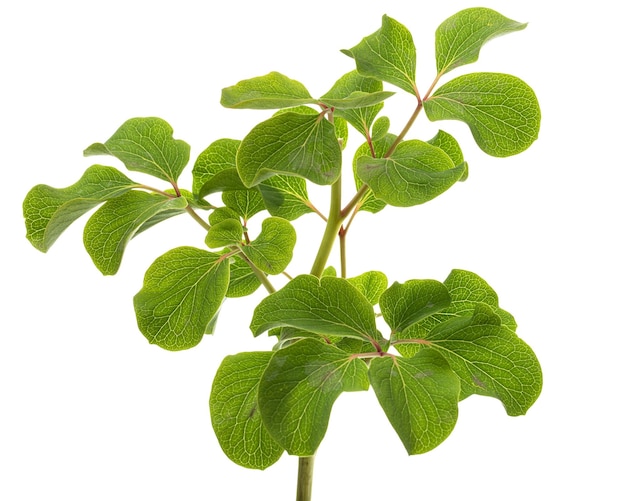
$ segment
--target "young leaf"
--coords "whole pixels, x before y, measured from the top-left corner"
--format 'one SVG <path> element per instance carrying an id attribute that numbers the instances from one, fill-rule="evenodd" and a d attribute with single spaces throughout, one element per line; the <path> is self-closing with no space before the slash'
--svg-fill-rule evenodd
<path id="1" fill-rule="evenodd" d="M 45 253 L 68 226 L 82 215 L 94 207 L 105 201 L 122 195 L 138 185 L 113 167 L 94 165 L 87 169 L 79 181 L 69 187 L 60 189 L 41 184 L 32 188 L 25 197 L 23 204 L 23 212 L 27 232 L 26 237 L 36 249 Z"/>
<path id="2" fill-rule="evenodd" d="M 371 139 L 375 142 L 380 140 L 387 136 L 390 126 L 390 120 L 387 116 L 382 116 L 375 121 L 372 126 Z"/>
<path id="3" fill-rule="evenodd" d="M 230 258 L 230 279 L 228 289 L 225 296 L 230 298 L 243 297 L 252 294 L 260 287 L 261 283 L 259 279 L 252 270 L 248 263 L 247 263 L 240 257 L 236 255 Z"/>
<path id="4" fill-rule="evenodd" d="M 301 83 L 291 79 L 277 72 L 272 72 L 267 75 L 240 81 L 235 85 L 222 90 L 221 103 L 224 107 L 231 108 L 264 109 L 276 109 L 316 103 L 316 100 L 311 97 L 308 91 Z"/>
<path id="5" fill-rule="evenodd" d="M 141 172 L 151 175 L 174 184 L 189 161 L 190 146 L 182 140 L 175 140 L 172 135 L 174 130 L 167 122 L 159 118 L 150 117 L 148 118 L 134 118 L 127 121 L 104 143 L 94 143 L 84 151 L 84 156 L 99 155 L 111 155 L 122 161 L 129 170 Z"/>
<path id="6" fill-rule="evenodd" d="M 257 185 L 264 202 L 266 208 L 271 215 L 292 221 L 307 213 L 312 212 L 311 204 L 308 197 L 308 193 L 305 179 L 293 176 L 276 175 L 269 178 Z"/>
<path id="7" fill-rule="evenodd" d="M 394 94 L 393 92 L 384 91 L 368 93 L 366 92 L 356 91 L 343 98 L 332 98 L 328 97 L 323 99 L 323 103 L 337 110 L 352 110 L 374 106 L 382 103 L 386 99 Z"/>
<path id="8" fill-rule="evenodd" d="M 247 189 L 232 191 L 227 191 L 222 194 L 222 200 L 227 207 L 231 209 L 243 218 L 244 221 L 248 221 L 252 216 L 265 209 L 264 201 L 259 191 L 256 189 Z"/>
<path id="9" fill-rule="evenodd" d="M 229 261 L 218 254 L 191 247 L 180 247 L 169 251 L 155 260 L 146 272 L 142 289 L 134 296 L 134 305 L 139 328 L 149 342 L 172 351 L 190 348 L 198 344 L 206 332 L 208 325 L 219 309 L 227 291 L 229 280 Z"/>
<path id="10" fill-rule="evenodd" d="M 262 470 L 274 464 L 282 455 L 283 449 L 271 436 L 264 425 L 259 411 L 257 398 L 259 382 L 273 354 L 272 352 L 247 352 L 225 357 L 217 371 L 213 383 L 209 403 L 212 425 L 221 447 L 227 457 L 240 466 Z"/>
<path id="11" fill-rule="evenodd" d="M 343 336 L 366 340 L 377 337 L 374 311 L 367 298 L 345 279 L 324 276 L 321 280 L 311 275 L 301 275 L 296 277 L 280 290 L 264 298 L 255 309 L 251 324 L 251 330 L 255 336 L 274 327 L 292 327 L 323 335 Z"/>
<path id="12" fill-rule="evenodd" d="M 219 139 L 210 144 L 197 158 L 192 171 L 193 179 L 193 192 L 198 198 L 202 198 L 212 193 L 231 190 L 242 190 L 246 188 L 241 181 L 236 169 L 236 154 L 241 141 L 232 139 Z"/>
<path id="13" fill-rule="evenodd" d="M 341 169 L 341 150 L 336 137 L 334 126 L 319 115 L 315 116 L 289 112 L 277 115 L 259 124 L 244 138 L 237 154 L 237 169 L 242 180 L 246 186 L 251 187 L 276 174 L 294 175 L 308 179 L 316 184 L 325 185 L 331 184 L 339 177 Z"/>
<path id="14" fill-rule="evenodd" d="M 111 275 L 116 274 L 120 266 L 124 251 L 128 243 L 145 224 L 152 226 L 163 219 L 154 219 L 157 215 L 165 213 L 170 217 L 175 214 L 182 214 L 187 206 L 187 200 L 183 197 L 171 198 L 158 194 L 154 194 L 138 191 L 131 191 L 108 201 L 94 213 L 86 223 L 84 231 L 84 245 L 97 268 L 105 275 Z"/>
<path id="15" fill-rule="evenodd" d="M 358 157 L 356 167 L 359 178 L 369 186 L 375 197 L 393 206 L 406 207 L 421 204 L 431 200 L 449 189 L 463 174 L 465 170 L 465 165 L 455 166 L 449 156 L 440 149 L 429 144 L 418 140 L 408 140 L 400 143 L 391 156 L 386 158 L 373 158 L 365 155 Z"/>
<path id="16" fill-rule="evenodd" d="M 293 251 L 296 241 L 296 233 L 291 224 L 282 218 L 271 217 L 266 219 L 262 223 L 262 230 L 258 237 L 248 245 L 242 247 L 243 252 L 249 260 L 257 266 L 262 271 L 269 274 L 275 275 L 283 272 L 292 259 Z"/>
<path id="17" fill-rule="evenodd" d="M 386 15 L 382 19 L 382 27 L 374 33 L 366 37 L 357 45 L 351 49 L 341 51 L 345 54 L 355 59 L 358 72 L 364 76 L 388 82 L 401 88 L 411 94 L 416 95 L 415 75 L 416 65 L 416 52 L 411 32 L 403 25 Z"/>
<path id="18" fill-rule="evenodd" d="M 458 77 L 440 87 L 424 104 L 425 112 L 431 121 L 451 119 L 465 122 L 469 127 L 478 146 L 489 155 L 503 157 L 517 154 L 527 149 L 538 137 L 541 115 L 539 105 L 534 92 L 528 85 L 518 78 L 510 75 L 493 73 L 473 73 Z"/>
<path id="19" fill-rule="evenodd" d="M 348 282 L 353 285 L 356 289 L 364 295 L 372 306 L 378 304 L 381 294 L 387 289 L 388 281 L 386 275 L 381 272 L 375 271 L 369 271 L 355 277 L 347 278 Z"/>
<path id="20" fill-rule="evenodd" d="M 304 339 L 284 348 L 276 351 L 261 378 L 258 393 L 258 402 L 263 422 L 273 437 L 290 455 L 309 456 L 314 454 L 326 432 L 332 406 L 339 395 L 345 391 L 363 391 L 368 389 L 367 366 L 364 361 L 353 357 L 340 349 L 313 339 Z"/>
<path id="21" fill-rule="evenodd" d="M 425 317 L 443 309 L 450 304 L 451 298 L 445 285 L 434 280 L 410 280 L 402 284 L 396 282 L 380 296 L 380 305 L 382 316 L 394 332 L 402 331 Z"/>
<path id="22" fill-rule="evenodd" d="M 515 31 L 523 30 L 528 23 L 520 23 L 507 18 L 495 11 L 487 8 L 470 8 L 461 11 L 446 19 L 437 29 L 435 35 L 435 44 L 437 67 L 437 71 L 440 76 L 457 67 L 474 62 L 478 59 L 479 53 L 483 45 L 493 38 Z"/>
<path id="23" fill-rule="evenodd" d="M 379 357 L 371 360 L 369 378 L 379 402 L 393 427 L 410 455 L 428 452 L 443 442 L 449 435 L 455 426 L 458 414 L 459 380 L 442 357 L 432 352 L 420 352 L 414 358 L 390 357 Z"/>
<path id="24" fill-rule="evenodd" d="M 233 219 L 240 222 L 240 218 L 239 214 L 232 209 L 228 207 L 219 207 L 211 212 L 208 218 L 210 225 L 216 225 L 223 221 L 230 219 Z"/>
<path id="25" fill-rule="evenodd" d="M 210 248 L 219 248 L 231 245 L 236 245 L 241 243 L 243 236 L 243 228 L 241 222 L 237 219 L 231 219 L 229 218 L 214 225 L 208 230 L 205 239 L 206 245 Z"/>
<path id="26" fill-rule="evenodd" d="M 432 145 L 442 149 L 452 160 L 455 166 L 463 164 L 465 165 L 465 171 L 459 181 L 465 181 L 468 176 L 468 166 L 464 159 L 464 157 L 460 146 L 454 137 L 445 131 L 439 130 L 437 134 L 427 142 Z"/>

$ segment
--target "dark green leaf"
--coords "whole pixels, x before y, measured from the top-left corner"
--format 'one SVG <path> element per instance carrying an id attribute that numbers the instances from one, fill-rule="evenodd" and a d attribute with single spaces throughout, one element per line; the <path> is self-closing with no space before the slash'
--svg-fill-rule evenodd
<path id="1" fill-rule="evenodd" d="M 317 184 L 324 185 L 332 184 L 340 175 L 341 167 L 341 150 L 336 137 L 334 126 L 327 120 L 319 116 L 288 112 L 277 115 L 259 124 L 244 138 L 237 154 L 237 168 L 240 176 L 246 186 L 251 187 L 276 174 L 283 174 L 303 177 Z"/>
<path id="2" fill-rule="evenodd" d="M 23 212 L 27 233 L 26 237 L 36 249 L 45 253 L 68 226 L 74 221 L 94 207 L 105 201 L 120 196 L 138 185 L 113 167 L 95 165 L 88 168 L 78 182 L 66 188 L 60 189 L 41 184 L 32 188 L 25 197 L 23 204 Z"/>
<path id="3" fill-rule="evenodd" d="M 442 75 L 457 67 L 474 62 L 478 59 L 479 53 L 483 45 L 493 38 L 515 31 L 523 30 L 528 24 L 522 24 L 507 18 L 495 11 L 487 8 L 469 8 L 459 12 L 444 21 L 437 29 L 435 35 L 435 44 L 438 75 Z"/>
<path id="4" fill-rule="evenodd" d="M 206 245 L 210 248 L 219 248 L 231 245 L 236 245 L 241 243 L 243 236 L 243 228 L 239 220 L 233 219 L 226 219 L 214 225 L 208 230 L 205 240 Z"/>
<path id="5" fill-rule="evenodd" d="M 248 258 L 253 263 L 262 271 L 269 274 L 278 274 L 283 272 L 291 260 L 293 255 L 293 251 L 296 241 L 296 233 L 291 224 L 282 218 L 272 217 L 263 220 L 261 234 L 248 245 L 242 247 L 242 251 Z"/>
<path id="6" fill-rule="evenodd" d="M 258 188 L 268 212 L 273 216 L 280 217 L 287 220 L 292 221 L 307 213 L 312 212 L 305 179 L 293 176 L 288 176 L 276 175 L 267 179 L 258 185 Z"/>
<path id="7" fill-rule="evenodd" d="M 510 75 L 494 73 L 473 73 L 458 77 L 443 85 L 424 103 L 425 112 L 431 121 L 451 119 L 465 122 L 469 127 L 478 146 L 491 156 L 504 157 L 517 154 L 527 149 L 537 138 L 539 133 L 541 114 L 538 102 L 534 92 L 528 85 L 518 78 Z"/>
<path id="8" fill-rule="evenodd" d="M 235 85 L 222 90 L 221 104 L 228 108 L 267 109 L 276 109 L 316 103 L 316 100 L 311 97 L 307 89 L 300 83 L 277 72 L 272 72 L 264 76 L 243 80 Z"/>
<path id="9" fill-rule="evenodd" d="M 97 268 L 105 275 L 113 275 L 118 271 L 126 246 L 136 233 L 146 224 L 152 226 L 164 218 L 158 218 L 158 214 L 164 214 L 168 217 L 185 212 L 187 201 L 184 197 L 171 198 L 158 194 L 154 194 L 138 191 L 131 191 L 108 201 L 94 213 L 86 223 L 84 231 L 84 245 Z"/>
<path id="10" fill-rule="evenodd" d="M 274 438 L 290 454 L 300 456 L 309 456 L 315 453 L 325 434 L 333 403 L 343 391 L 362 391 L 368 389 L 367 366 L 362 360 L 355 358 L 333 346 L 311 339 L 304 339 L 275 352 L 261 379 L 258 392 L 258 402 L 263 422 Z"/>
<path id="11" fill-rule="evenodd" d="M 236 170 L 236 154 L 241 141 L 232 139 L 219 139 L 207 147 L 198 157 L 195 163 L 192 171 L 193 179 L 193 192 L 198 198 L 202 198 L 212 193 L 231 190 L 241 190 L 245 188 Z"/>
<path id="12" fill-rule="evenodd" d="M 264 425 L 259 411 L 257 398 L 259 382 L 273 354 L 272 352 L 247 352 L 225 357 L 217 371 L 213 383 L 209 403 L 212 425 L 221 447 L 227 457 L 240 466 L 262 470 L 274 464 L 282 455 L 283 449 L 271 436 Z"/>
<path id="13" fill-rule="evenodd" d="M 179 247 L 168 252 L 156 259 L 146 272 L 142 289 L 134 296 L 134 305 L 139 329 L 150 342 L 169 350 L 180 350 L 190 348 L 199 343 L 207 330 L 207 326 L 219 309 L 227 291 L 229 280 L 229 262 L 220 255 L 191 247 Z"/>
<path id="14" fill-rule="evenodd" d="M 172 183 L 176 181 L 188 162 L 190 151 L 189 145 L 183 141 L 173 139 L 173 131 L 170 125 L 160 118 L 150 117 L 148 118 L 134 118 L 127 121 L 104 143 L 96 143 L 87 148 L 84 152 L 85 156 L 96 155 L 111 155 L 122 161 L 129 170 L 142 172 Z"/>
<path id="15" fill-rule="evenodd" d="M 398 357 L 382 357 L 371 359 L 369 378 L 381 406 L 410 455 L 428 452 L 443 442 L 449 435 L 455 426 L 458 414 L 459 380 L 442 357 L 432 352 L 422 352 L 410 359 Z"/>

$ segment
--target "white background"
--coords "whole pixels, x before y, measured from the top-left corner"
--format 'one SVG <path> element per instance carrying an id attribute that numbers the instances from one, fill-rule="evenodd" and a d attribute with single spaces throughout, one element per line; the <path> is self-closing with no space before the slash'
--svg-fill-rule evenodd
<path id="1" fill-rule="evenodd" d="M 115 160 L 82 158 L 82 150 L 91 143 L 106 140 L 128 117 L 159 116 L 173 124 L 175 136 L 192 144 L 192 159 L 216 138 L 240 138 L 268 113 L 227 110 L 219 107 L 220 88 L 276 70 L 304 83 L 314 95 L 322 95 L 354 62 L 340 53 L 377 29 L 385 12 L 409 27 L 418 49 L 418 83 L 424 91 L 434 77 L 433 34 L 439 23 L 458 10 L 477 5 L 467 1 L 430 2 L 382 1 L 252 2 L 148 1 L 69 2 L 3 2 L 0 11 L 0 135 L 3 188 L 0 374 L 0 500 L 288 500 L 294 497 L 297 459 L 286 456 L 265 472 L 247 470 L 230 463 L 222 453 L 210 427 L 207 402 L 213 374 L 225 354 L 270 348 L 267 338 L 253 339 L 248 330 L 251 308 L 262 296 L 226 302 L 216 333 L 191 351 L 170 353 L 148 344 L 136 328 L 131 302 L 150 263 L 169 248 L 185 244 L 202 246 L 202 230 L 181 216 L 133 240 L 117 276 L 102 278 L 81 246 L 83 217 L 44 256 L 25 240 L 20 202 L 37 182 L 62 187 L 72 184 L 92 162 L 116 164 Z M 592 2 L 486 1 L 482 4 L 518 21 L 531 22 L 526 30 L 489 42 L 478 63 L 454 72 L 495 71 L 515 74 L 534 87 L 542 105 L 543 121 L 539 140 L 525 153 L 506 159 L 492 159 L 476 148 L 464 123 L 430 123 L 422 116 L 410 136 L 428 140 L 440 126 L 458 136 L 470 165 L 470 178 L 429 204 L 404 210 L 387 209 L 377 216 L 359 215 L 349 235 L 349 274 L 380 268 L 393 280 L 444 278 L 452 267 L 480 273 L 498 292 L 502 306 L 517 316 L 519 335 L 534 348 L 544 368 L 544 392 L 525 417 L 509 418 L 496 400 L 473 397 L 461 403 L 458 425 L 446 443 L 428 454 L 408 458 L 371 392 L 343 395 L 337 402 L 317 458 L 314 488 L 315 500 L 365 499 L 495 500 L 550 499 L 624 499 L 624 307 L 624 134 L 623 28 L 617 2 L 598 0 Z M 322 225 L 312 214 L 299 221 L 305 224 L 290 273 L 306 272 Z M 385 108 L 397 133 L 415 105 L 400 95 Z"/>

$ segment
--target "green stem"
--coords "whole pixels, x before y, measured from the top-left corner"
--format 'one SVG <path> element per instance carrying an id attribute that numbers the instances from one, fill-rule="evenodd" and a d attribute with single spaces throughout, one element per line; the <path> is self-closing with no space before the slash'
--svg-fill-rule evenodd
<path id="1" fill-rule="evenodd" d="M 192 207 L 188 205 L 185 210 L 186 210 L 188 214 L 190 214 L 193 219 L 197 222 L 207 231 L 212 227 L 202 218 L 196 213 Z"/>
<path id="2" fill-rule="evenodd" d="M 271 294 L 277 291 L 269 280 L 266 274 L 254 265 L 246 255 L 242 251 L 239 255 L 250 267 L 253 272 L 267 291 Z"/>
<path id="3" fill-rule="evenodd" d="M 418 103 L 416 108 L 414 112 L 408 121 L 404 128 L 390 147 L 389 150 L 385 153 L 384 158 L 389 158 L 396 148 L 404 138 L 411 128 L 420 112 L 423 107 L 423 101 L 418 96 Z"/>
<path id="4" fill-rule="evenodd" d="M 314 461 L 314 456 L 308 456 L 304 457 L 299 457 L 298 474 L 298 480 L 296 501 L 311 501 L 312 489 L 312 484 Z"/>
<path id="5" fill-rule="evenodd" d="M 342 226 L 339 231 L 340 254 L 341 272 L 341 277 L 346 279 L 347 275 L 347 264 L 346 241 L 346 237 L 347 229 Z"/>
<path id="6" fill-rule="evenodd" d="M 331 197 L 329 213 L 325 231 L 316 257 L 310 273 L 318 277 L 321 277 L 331 252 L 334 242 L 338 235 L 343 219 L 341 208 L 341 177 L 331 186 Z"/>

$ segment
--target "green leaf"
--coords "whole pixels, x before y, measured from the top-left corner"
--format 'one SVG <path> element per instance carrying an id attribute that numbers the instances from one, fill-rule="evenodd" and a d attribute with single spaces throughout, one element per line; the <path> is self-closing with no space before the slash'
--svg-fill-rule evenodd
<path id="1" fill-rule="evenodd" d="M 256 291 L 260 287 L 261 283 L 259 279 L 252 270 L 248 263 L 244 261 L 241 257 L 235 255 L 230 258 L 230 279 L 228 289 L 225 296 L 231 298 L 248 296 Z"/>
<path id="2" fill-rule="evenodd" d="M 363 93 L 366 95 L 375 95 L 380 94 L 383 90 L 382 81 L 362 76 L 355 70 L 342 76 L 324 96 L 320 100 L 324 102 L 329 99 L 344 99 L 356 93 Z M 369 130 L 376 116 L 383 107 L 383 103 L 352 109 L 335 109 L 335 116 L 344 118 L 359 132 L 367 138 Z"/>
<path id="3" fill-rule="evenodd" d="M 455 426 L 458 415 L 459 380 L 442 357 L 432 352 L 421 352 L 413 358 L 389 357 L 372 358 L 369 371 L 370 381 L 380 404 L 396 432 L 410 455 L 428 452 L 443 442 L 449 435 Z"/>
<path id="4" fill-rule="evenodd" d="M 341 51 L 345 54 L 355 59 L 358 72 L 364 76 L 388 82 L 401 88 L 411 94 L 416 95 L 415 77 L 416 63 L 416 52 L 411 33 L 404 25 L 385 15 L 382 19 L 382 27 L 374 33 L 366 37 L 357 45 L 351 49 Z"/>
<path id="5" fill-rule="evenodd" d="M 451 368 L 461 381 L 461 399 L 473 394 L 489 396 L 499 399 L 503 404 L 508 414 L 513 416 L 525 414 L 540 394 L 542 385 L 542 374 L 540 365 L 532 349 L 523 341 L 508 329 L 502 326 L 500 317 L 490 307 L 477 304 L 473 316 L 453 318 L 441 324 L 428 333 L 423 340 L 426 346 L 439 352 L 448 362 Z"/>
<path id="6" fill-rule="evenodd" d="M 94 207 L 105 201 L 119 196 L 136 187 L 137 183 L 131 180 L 114 168 L 100 165 L 93 165 L 87 169 L 78 182 L 66 188 L 55 188 L 41 184 L 32 188 L 25 197 L 23 204 L 23 212 L 27 232 L 26 237 L 36 249 L 46 253 L 56 240 L 74 221 Z"/>
<path id="7" fill-rule="evenodd" d="M 267 179 L 258 185 L 258 188 L 268 212 L 273 216 L 280 217 L 287 220 L 292 221 L 307 213 L 312 212 L 305 179 L 293 176 L 276 175 Z"/>
<path id="8" fill-rule="evenodd" d="M 94 213 L 86 223 L 84 231 L 84 245 L 97 268 L 105 275 L 114 275 L 119 269 L 126 246 L 145 224 L 152 226 L 164 219 L 156 217 L 160 214 L 165 214 L 169 217 L 185 212 L 187 201 L 184 197 L 171 198 L 158 194 L 154 194 L 138 191 L 131 191 L 108 201 Z"/>
<path id="9" fill-rule="evenodd" d="M 357 191 L 362 187 L 363 182 L 359 177 L 357 170 L 358 161 L 360 157 L 374 158 L 382 158 L 387 152 L 398 136 L 391 134 L 384 134 L 379 139 L 372 141 L 372 146 L 374 153 L 374 157 L 372 155 L 372 151 L 367 141 L 357 148 L 353 158 L 353 172 Z M 358 210 L 368 211 L 366 212 L 376 213 L 383 209 L 387 204 L 383 201 L 375 197 L 371 189 L 368 189 L 362 198 L 358 207 Z M 384 123 L 381 125 L 384 127 Z"/>
<path id="10" fill-rule="evenodd" d="M 290 262 L 293 256 L 293 251 L 296 241 L 296 233 L 291 224 L 282 218 L 270 217 L 263 221 L 261 234 L 248 245 L 242 247 L 242 251 L 261 271 L 273 275 L 282 273 Z"/>
<path id="11" fill-rule="evenodd" d="M 311 97 L 308 91 L 301 83 L 291 79 L 277 72 L 272 72 L 267 75 L 240 81 L 236 85 L 222 89 L 221 103 L 224 107 L 231 108 L 264 109 L 276 109 L 316 103 L 317 101 Z"/>
<path id="12" fill-rule="evenodd" d="M 247 189 L 232 191 L 227 191 L 222 194 L 222 200 L 227 207 L 231 209 L 242 217 L 244 221 L 248 221 L 251 217 L 265 209 L 264 199 L 256 188 L 254 189 Z"/>
<path id="13" fill-rule="evenodd" d="M 388 135 L 388 131 L 390 127 L 390 120 L 387 116 L 382 116 L 375 121 L 372 127 L 371 139 L 374 141 L 378 141 L 384 138 Z"/>
<path id="14" fill-rule="evenodd" d="M 410 280 L 402 284 L 396 282 L 380 296 L 380 306 L 383 317 L 388 325 L 392 328 L 392 332 L 402 331 L 424 318 L 444 308 L 450 304 L 451 298 L 445 285 L 434 280 Z"/>
<path id="15" fill-rule="evenodd" d="M 243 236 L 243 227 L 239 220 L 233 219 L 226 219 L 214 225 L 208 230 L 205 240 L 206 245 L 210 248 L 219 248 L 230 245 L 236 245 L 241 243 Z"/>
<path id="16" fill-rule="evenodd" d="M 447 19 L 437 28 L 435 35 L 435 48 L 438 74 L 442 75 L 457 67 L 474 62 L 478 59 L 479 53 L 483 45 L 493 38 L 515 31 L 523 30 L 528 23 L 520 23 L 507 18 L 495 11 L 487 8 L 471 8 L 460 11 Z"/>
<path id="17" fill-rule="evenodd" d="M 276 174 L 283 174 L 303 177 L 317 184 L 324 185 L 332 184 L 339 177 L 341 169 L 341 150 L 336 137 L 334 126 L 320 115 L 314 116 L 289 112 L 277 115 L 259 124 L 244 138 L 237 154 L 237 169 L 242 180 L 246 186 L 251 187 Z"/>
<path id="18" fill-rule="evenodd" d="M 517 154 L 527 149 L 538 137 L 541 115 L 539 104 L 534 92 L 528 85 L 518 78 L 510 75 L 494 73 L 473 73 L 458 77 L 440 87 L 424 104 L 425 112 L 431 121 L 452 119 L 465 122 L 469 127 L 478 146 L 489 155 L 503 157 Z"/>
<path id="19" fill-rule="evenodd" d="M 465 181 L 468 176 L 468 167 L 467 162 L 465 162 L 463 154 L 459 144 L 454 137 L 445 131 L 439 130 L 437 134 L 433 138 L 426 142 L 441 149 L 451 158 L 455 166 L 465 165 L 465 171 L 459 181 Z"/>
<path id="20" fill-rule="evenodd" d="M 190 151 L 190 146 L 182 140 L 175 140 L 172 135 L 174 130 L 167 122 L 159 118 L 150 117 L 148 118 L 134 118 L 127 121 L 104 143 L 94 143 L 84 151 L 84 156 L 99 155 L 111 155 L 122 161 L 129 170 L 142 172 L 172 183 L 176 181 L 188 162 Z"/>
<path id="21" fill-rule="evenodd" d="M 258 392 L 258 402 L 263 422 L 274 438 L 290 455 L 310 456 L 315 453 L 325 434 L 333 403 L 343 391 L 363 391 L 368 389 L 367 366 L 364 361 L 353 357 L 339 349 L 313 339 L 304 339 L 275 352 L 261 379 Z"/>
<path id="22" fill-rule="evenodd" d="M 219 223 L 228 219 L 233 219 L 240 222 L 240 218 L 239 214 L 232 209 L 228 207 L 219 207 L 212 211 L 209 217 L 209 223 L 212 225 L 216 225 Z"/>
<path id="23" fill-rule="evenodd" d="M 391 156 L 387 158 L 373 158 L 366 156 L 360 156 L 357 160 L 357 174 L 362 181 L 369 185 L 375 197 L 393 206 L 406 207 L 421 204 L 431 200 L 449 189 L 464 174 L 465 166 L 455 166 L 449 156 L 440 149 L 429 144 L 418 140 L 408 140 L 400 143 Z"/>
<path id="24" fill-rule="evenodd" d="M 381 103 L 386 99 L 392 96 L 395 92 L 383 91 L 369 93 L 367 92 L 356 91 L 343 98 L 331 98 L 329 97 L 323 98 L 323 103 L 331 107 L 335 108 L 336 111 L 341 110 L 351 110 L 375 106 Z"/>
<path id="25" fill-rule="evenodd" d="M 384 273 L 376 271 L 369 271 L 355 277 L 347 278 L 348 282 L 353 285 L 356 289 L 364 295 L 372 306 L 378 304 L 381 294 L 387 289 L 388 281 L 386 276 Z"/>
<path id="26" fill-rule="evenodd" d="M 229 262 L 218 254 L 191 247 L 178 247 L 156 259 L 146 272 L 142 289 L 134 296 L 134 305 L 139 329 L 150 342 L 172 351 L 190 348 L 198 344 L 207 330 L 208 325 L 219 309 L 227 291 L 229 280 Z"/>
<path id="27" fill-rule="evenodd" d="M 257 398 L 259 382 L 273 354 L 272 352 L 247 352 L 225 357 L 214 378 L 209 402 L 209 407 L 213 429 L 222 449 L 228 458 L 240 466 L 263 470 L 275 463 L 282 455 L 283 449 L 271 436 L 264 425 L 259 411 Z"/>
<path id="28" fill-rule="evenodd" d="M 323 277 L 321 280 L 311 275 L 300 275 L 291 280 L 285 287 L 263 299 L 255 309 L 251 324 L 251 329 L 255 336 L 274 327 L 292 327 L 316 333 L 323 336 L 330 335 L 352 337 L 362 340 L 368 340 L 377 336 L 374 311 L 367 298 L 345 279 L 333 277 Z"/>
<path id="29" fill-rule="evenodd" d="M 192 171 L 193 179 L 193 192 L 198 198 L 202 198 L 212 193 L 231 190 L 243 190 L 245 187 L 242 182 L 236 169 L 236 154 L 241 141 L 232 139 L 219 139 L 207 147 L 198 157 L 195 163 Z"/>

